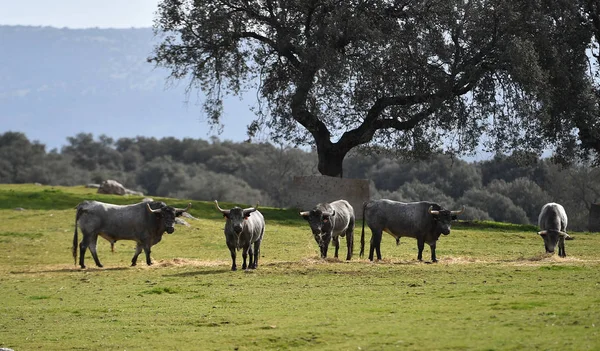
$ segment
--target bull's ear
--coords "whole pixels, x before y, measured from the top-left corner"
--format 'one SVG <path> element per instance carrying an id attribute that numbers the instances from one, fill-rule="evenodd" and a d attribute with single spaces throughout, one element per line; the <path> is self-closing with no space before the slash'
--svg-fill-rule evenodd
<path id="1" fill-rule="evenodd" d="M 301 213 L 300 211 L 300 216 L 301 216 L 306 220 L 310 219 L 309 218 L 309 211 L 302 211 Z"/>
<path id="2" fill-rule="evenodd" d="M 543 237 L 544 236 L 547 234 L 547 231 L 543 230 L 545 231 L 542 231 L 538 232 L 539 235 Z"/>
<path id="3" fill-rule="evenodd" d="M 244 215 L 244 219 L 248 219 L 249 216 L 250 218 L 251 213 L 248 213 Z"/>
<path id="4" fill-rule="evenodd" d="M 457 220 L 458 219 L 457 215 L 452 215 L 451 220 Z"/>
<path id="5" fill-rule="evenodd" d="M 225 213 L 223 213 L 223 217 L 228 219 L 229 217 L 229 215 Z"/>

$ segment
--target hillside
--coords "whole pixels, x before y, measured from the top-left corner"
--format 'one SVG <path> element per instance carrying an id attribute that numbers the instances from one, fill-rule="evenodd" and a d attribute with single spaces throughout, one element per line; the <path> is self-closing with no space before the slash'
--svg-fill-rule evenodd
<path id="1" fill-rule="evenodd" d="M 185 91 L 187 82 L 167 82 L 168 71 L 156 67 L 146 61 L 156 41 L 152 29 L 62 29 L 47 27 L 0 26 L 0 42 L 2 46 L 0 57 L 0 119 L 3 123 L 2 130 L 23 132 L 31 139 L 46 144 L 48 150 L 66 144 L 66 138 L 81 132 L 92 133 L 96 135 L 105 134 L 113 138 L 134 137 L 138 135 L 160 137 L 166 136 L 204 138 L 211 134 L 208 125 L 204 122 L 199 104 L 202 98 L 197 91 L 188 96 Z M 238 128 L 227 128 L 220 137 L 224 139 L 241 140 L 245 137 L 245 127 L 254 116 L 249 112 L 248 104 L 235 97 L 227 101 L 225 108 L 225 123 L 235 121 Z"/>

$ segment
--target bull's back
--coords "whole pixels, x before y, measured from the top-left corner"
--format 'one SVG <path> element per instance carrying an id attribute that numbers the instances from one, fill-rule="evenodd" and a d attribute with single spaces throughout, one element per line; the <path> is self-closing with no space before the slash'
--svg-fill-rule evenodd
<path id="1" fill-rule="evenodd" d="M 397 237 L 403 236 L 414 238 L 421 233 L 428 230 L 430 224 L 428 220 L 427 211 L 433 203 L 425 202 L 417 202 L 407 203 L 384 199 L 382 200 L 375 200 L 368 203 L 365 209 L 365 216 L 367 224 L 372 230 L 384 231 Z"/>
<path id="2" fill-rule="evenodd" d="M 330 203 L 331 208 L 335 211 L 333 232 L 338 233 L 342 232 L 349 226 L 350 222 L 354 220 L 355 217 L 353 207 L 345 200 L 338 200 Z"/>
<path id="3" fill-rule="evenodd" d="M 568 219 L 565 211 L 563 206 L 559 204 L 555 203 L 548 203 L 543 206 L 538 219 L 538 225 L 541 230 L 557 230 L 566 231 L 567 223 Z"/>
<path id="4" fill-rule="evenodd" d="M 130 205 L 118 205 L 110 204 L 94 201 L 90 201 L 82 207 L 82 214 L 78 222 L 81 229 L 87 232 L 102 233 L 114 238 L 122 239 L 134 239 L 136 235 L 146 230 L 151 219 L 145 203 Z"/>
<path id="5" fill-rule="evenodd" d="M 259 240 L 262 240 L 262 236 L 264 232 L 265 226 L 264 216 L 257 210 L 252 213 L 248 218 L 246 223 L 245 230 L 247 230 L 249 235 L 251 239 L 250 242 L 252 243 Z"/>

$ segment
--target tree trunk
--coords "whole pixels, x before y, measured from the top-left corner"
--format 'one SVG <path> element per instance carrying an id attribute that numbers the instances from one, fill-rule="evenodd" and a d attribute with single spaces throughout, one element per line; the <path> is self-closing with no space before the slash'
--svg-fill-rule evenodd
<path id="1" fill-rule="evenodd" d="M 592 203 L 589 212 L 588 226 L 588 230 L 591 232 L 600 232 L 600 203 Z"/>
<path id="2" fill-rule="evenodd" d="M 317 147 L 318 161 L 318 170 L 322 175 L 343 178 L 343 161 L 348 151 L 339 150 L 339 145 L 337 148 L 334 144 L 330 144 L 327 146 L 320 146 L 319 143 Z"/>

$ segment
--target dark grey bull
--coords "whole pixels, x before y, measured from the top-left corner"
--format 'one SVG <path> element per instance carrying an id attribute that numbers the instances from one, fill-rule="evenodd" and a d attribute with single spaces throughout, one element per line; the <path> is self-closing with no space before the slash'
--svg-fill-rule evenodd
<path id="1" fill-rule="evenodd" d="M 350 260 L 353 253 L 353 232 L 355 225 L 355 216 L 353 208 L 346 200 L 340 200 L 329 203 L 318 203 L 312 210 L 300 212 L 301 216 L 308 221 L 315 240 L 319 246 L 321 257 L 326 259 L 329 244 L 332 239 L 335 247 L 335 258 L 338 258 L 339 242 L 339 237 L 346 237 L 347 247 L 347 255 L 346 260 Z"/>
<path id="2" fill-rule="evenodd" d="M 258 266 L 258 260 L 260 253 L 260 247 L 264 235 L 265 223 L 263 215 L 257 210 L 258 204 L 254 207 L 243 209 L 239 207 L 235 207 L 228 210 L 221 209 L 218 204 L 217 200 L 215 200 L 216 207 L 222 213 L 226 220 L 224 231 L 226 242 L 231 254 L 232 262 L 231 271 L 237 270 L 236 259 L 236 251 L 242 249 L 243 264 L 241 269 L 256 269 Z M 249 255 L 248 266 L 247 259 Z"/>
<path id="3" fill-rule="evenodd" d="M 451 229 L 451 221 L 456 219 L 464 210 L 452 211 L 444 209 L 438 204 L 427 201 L 407 203 L 383 199 L 366 202 L 363 206 L 363 221 L 360 256 L 362 257 L 364 252 L 364 227 L 366 222 L 372 232 L 370 247 L 369 260 L 373 261 L 375 250 L 379 261 L 381 258 L 380 246 L 383 232 L 387 232 L 395 238 L 398 245 L 400 237 L 409 237 L 417 239 L 418 253 L 417 260 L 421 260 L 425 242 L 430 246 L 432 262 L 437 262 L 435 250 L 437 241 L 441 234 L 448 235 Z"/>
<path id="4" fill-rule="evenodd" d="M 543 238 L 545 247 L 546 253 L 554 253 L 555 249 L 558 243 L 559 253 L 559 257 L 566 257 L 564 241 L 573 239 L 566 232 L 568 221 L 566 213 L 562 205 L 555 203 L 547 203 L 542 208 L 538 218 L 538 225 L 541 230 L 538 234 Z"/>
<path id="5" fill-rule="evenodd" d="M 98 235 L 112 243 L 118 240 L 132 240 L 137 242 L 136 250 L 132 260 L 132 266 L 136 265 L 137 259 L 142 250 L 144 250 L 147 264 L 152 265 L 150 257 L 151 247 L 161 241 L 164 231 L 171 235 L 174 231 L 175 218 L 181 215 L 191 207 L 191 203 L 184 209 L 178 209 L 167 205 L 163 202 L 145 202 L 129 205 L 117 205 L 94 201 L 82 201 L 77 208 L 72 252 L 76 264 L 77 262 L 77 249 L 78 235 L 77 226 L 81 229 L 83 237 L 79 245 L 80 251 L 79 263 L 81 268 L 85 268 L 84 259 L 86 250 L 88 246 L 97 267 L 103 267 L 98 258 L 96 249 Z"/>

